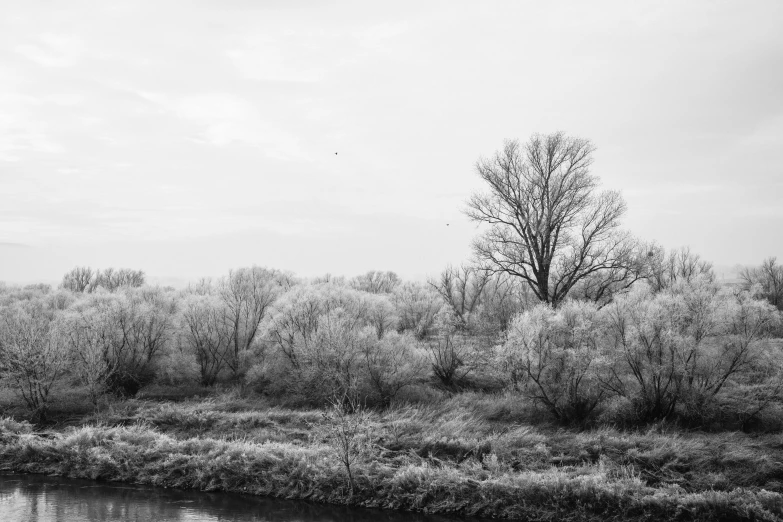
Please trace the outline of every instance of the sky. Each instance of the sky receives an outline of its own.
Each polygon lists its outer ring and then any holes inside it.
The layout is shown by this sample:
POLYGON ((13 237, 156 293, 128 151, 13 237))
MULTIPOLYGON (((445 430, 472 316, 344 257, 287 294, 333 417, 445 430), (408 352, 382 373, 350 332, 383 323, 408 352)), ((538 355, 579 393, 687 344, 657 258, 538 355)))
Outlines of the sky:
POLYGON ((328 273, 350 276, 370 270, 392 270, 407 278, 422 278, 470 259, 470 242, 479 230, 462 212, 471 193, 484 189, 475 171, 476 161, 501 149, 505 140, 558 131, 591 140, 596 148, 592 170, 605 188, 620 190, 629 208, 622 225, 640 238, 670 248, 685 246, 721 267, 758 264, 769 255, 783 258, 783 62, 783 1, 742 1, 362 2, 230 0, 80 1, 3 0, 0 4, 0 279, 10 283, 55 282, 74 265, 143 269, 153 281, 183 281, 255 264, 289 270, 305 277, 328 273))

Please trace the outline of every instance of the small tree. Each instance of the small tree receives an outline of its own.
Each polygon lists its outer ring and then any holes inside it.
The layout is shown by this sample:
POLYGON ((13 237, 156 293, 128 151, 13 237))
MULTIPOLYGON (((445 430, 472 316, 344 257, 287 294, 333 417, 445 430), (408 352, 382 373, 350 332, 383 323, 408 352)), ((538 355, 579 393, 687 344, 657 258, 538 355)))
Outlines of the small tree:
POLYGON ((131 288, 138 288, 144 286, 145 282, 145 275, 143 271, 124 268, 116 269, 110 267, 102 271, 97 271, 96 280, 95 285, 104 288, 109 291, 112 292, 124 287, 131 288))
POLYGON ((521 387, 533 400, 542 403, 557 420, 564 423, 582 423, 589 417, 604 398, 605 390, 601 387, 599 378, 604 366, 604 358, 600 348, 601 340, 601 324, 599 312, 595 304, 583 302, 569 301, 556 310, 545 304, 541 304, 517 317, 512 324, 507 341, 501 350, 501 358, 515 388, 521 387))
POLYGON ((173 339, 175 333, 177 306, 174 296, 159 288, 136 288, 123 285, 120 296, 120 307, 117 311, 117 322, 124 344, 113 356, 120 360, 109 380, 110 389, 121 396, 133 396, 154 377, 153 363, 157 356, 162 353, 173 339))
POLYGON ((37 301, 18 303, 0 310, 0 367, 16 384, 15 390, 19 393, 36 421, 45 422, 52 388, 62 376, 68 366, 69 354, 54 312, 44 307, 44 302, 37 301))
POLYGON ((371 440, 370 415, 352 391, 356 387, 350 387, 341 393, 333 395, 329 401, 330 406, 324 413, 324 418, 329 429, 329 440, 339 461, 345 469, 348 480, 349 494, 352 498, 355 488, 355 480, 353 474, 353 466, 367 450, 371 440))
POLYGON ((437 315, 435 321, 437 334, 425 342, 425 349, 428 353, 430 365, 434 376, 442 387, 451 390, 457 389, 470 374, 474 372, 486 362, 486 356, 476 345, 475 340, 461 332, 458 327, 458 320, 450 309, 444 308, 437 315))
POLYGON ((455 315, 457 328, 477 338, 482 337, 491 344, 495 342, 508 328, 514 316, 521 312, 531 299, 529 288, 517 278, 504 273, 494 273, 469 265, 464 265, 459 268, 447 267, 441 274, 439 279, 430 281, 430 285, 440 296, 455 315))
POLYGON ((306 352, 310 351, 324 325, 323 318, 338 310, 345 328, 358 329, 370 325, 369 314, 371 308, 367 304, 367 295, 340 284, 329 283, 297 284, 276 302, 269 322, 266 326, 265 334, 273 346, 279 349, 295 369, 299 369, 306 352))
POLYGON ((673 250, 668 253, 661 247, 654 245, 648 248, 648 272, 647 279, 653 292, 658 292, 670 288, 678 282, 688 284, 694 282, 699 278, 714 281, 714 276, 712 264, 701 259, 699 255, 692 252, 687 246, 677 250, 673 250))
POLYGON ((181 317, 183 325, 182 331, 186 343, 193 352, 198 363, 200 374, 200 381, 203 386, 212 386, 216 383, 218 376, 224 365, 228 354, 232 348, 234 331, 230 314, 218 297, 214 295, 189 295, 183 300, 181 317))
POLYGON ((679 283, 667 290, 653 294, 649 288, 640 288, 618 299, 605 309, 607 332, 611 340, 615 357, 611 375, 604 383, 608 389, 631 400, 636 406, 640 421, 654 421, 668 418, 683 400, 706 402, 718 395, 733 378, 748 370, 763 352, 761 343, 779 319, 773 307, 749 293, 728 288, 720 288, 706 278, 700 278, 690 283, 679 283))
POLYGON ((225 364, 232 373, 235 380, 239 380, 248 369, 247 363, 258 334, 261 323, 266 318, 273 303, 289 287, 289 277, 277 271, 255 266, 231 271, 228 276, 218 283, 217 294, 225 307, 232 332, 232 343, 225 355, 225 364))
POLYGON ((437 291, 455 316, 457 329, 467 331, 473 328, 472 314, 477 311, 481 303, 485 288, 490 281, 491 275, 489 271, 480 269, 469 265, 464 265, 458 268, 449 266, 441 274, 439 279, 429 281, 430 286, 437 291))
POLYGON ((106 390, 106 380, 113 368, 112 362, 106 355, 106 336, 111 334, 93 325, 102 323, 101 319, 90 317, 99 313, 95 310, 73 309, 64 313, 62 317, 63 332, 68 341, 76 372, 80 379, 87 387, 91 402, 97 408, 99 400, 106 390))
POLYGON ((387 295, 370 295, 363 298, 364 303, 366 320, 375 330, 378 339, 382 338, 389 332, 396 330, 398 323, 398 317, 394 306, 387 295))
POLYGON ((402 332, 407 331, 412 332, 417 339, 424 339, 433 332, 435 316, 443 306, 443 300, 432 287, 412 282, 407 282, 397 287, 392 294, 391 301, 395 308, 398 319, 398 331, 402 332))
POLYGON ((78 293, 91 292, 94 290, 97 280, 97 272, 89 267, 76 267, 64 275, 61 285, 62 288, 78 293))
POLYGON ((61 288, 78 293, 90 293, 95 291, 99 287, 112 292, 124 287, 138 288, 144 286, 145 282, 145 273, 141 270, 135 270, 124 268, 119 269, 109 268, 102 270, 95 270, 89 267, 76 267, 64 275, 61 288))
POLYGON ((779 310, 783 310, 783 265, 778 265, 775 257, 771 257, 764 260, 760 267, 752 268, 743 268, 740 273, 745 289, 750 290, 754 285, 758 285, 761 289, 761 295, 779 310))
POLYGON ((118 293, 109 293, 104 290, 96 292, 76 303, 66 315, 65 327, 83 379, 93 391, 93 399, 97 404, 97 394, 107 390, 119 396, 133 396, 154 377, 153 360, 173 335, 175 306, 173 300, 158 290, 125 288, 118 293))
POLYGON ((391 271, 374 271, 374 270, 353 278, 349 281, 349 285, 353 288, 360 291, 376 294, 388 294, 394 291, 395 288, 401 284, 401 280, 397 274, 391 271))
POLYGON ((413 384, 422 378, 426 365, 426 355, 419 347, 419 342, 410 334, 399 334, 395 332, 389 332, 376 342, 366 344, 364 355, 369 382, 371 387, 376 393, 382 404, 387 407, 402 389, 413 384))
POLYGON ((492 340, 497 342, 499 334, 501 336, 507 332, 516 316, 537 302, 526 283, 517 278, 504 273, 493 275, 485 287, 482 301, 475 315, 478 333, 489 333, 492 340))
POLYGON ((323 394, 336 395, 352 393, 363 380, 363 370, 362 357, 377 340, 372 327, 356 324, 350 314, 339 308, 328 311, 319 317, 319 328, 311 343, 301 348, 302 360, 305 364, 304 383, 314 388, 309 394, 314 398, 323 400, 323 394))

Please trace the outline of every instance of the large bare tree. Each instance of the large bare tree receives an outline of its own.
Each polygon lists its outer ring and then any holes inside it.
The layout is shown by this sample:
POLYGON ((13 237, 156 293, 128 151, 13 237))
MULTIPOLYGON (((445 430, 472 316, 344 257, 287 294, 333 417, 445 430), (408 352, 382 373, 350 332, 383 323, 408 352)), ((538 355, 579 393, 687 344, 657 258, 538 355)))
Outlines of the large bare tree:
POLYGON ((594 148, 590 141, 567 136, 559 132, 548 135, 534 135, 524 146, 515 140, 506 141, 504 148, 489 159, 480 159, 476 166, 477 173, 488 184, 489 192, 474 194, 469 201, 466 213, 473 221, 488 224, 486 231, 474 241, 474 251, 479 261, 489 270, 513 275, 525 281, 539 300, 557 306, 577 283, 588 278, 599 278, 605 274, 616 288, 614 280, 628 265, 636 250, 635 242, 619 229, 619 220, 627 208, 618 191, 598 191, 598 179, 589 172, 594 148))

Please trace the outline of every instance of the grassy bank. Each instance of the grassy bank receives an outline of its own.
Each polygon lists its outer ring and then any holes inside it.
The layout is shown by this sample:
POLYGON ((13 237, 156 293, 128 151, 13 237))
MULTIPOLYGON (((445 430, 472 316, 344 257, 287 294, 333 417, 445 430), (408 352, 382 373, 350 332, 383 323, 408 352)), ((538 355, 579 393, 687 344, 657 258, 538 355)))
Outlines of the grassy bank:
POLYGON ((607 429, 579 432, 526 424, 513 395, 494 396, 463 394, 425 405, 401 406, 369 415, 364 426, 372 441, 358 454, 353 470, 356 485, 351 495, 344 467, 338 461, 330 436, 330 422, 321 411, 288 410, 234 397, 199 398, 180 402, 137 400, 115 403, 98 414, 86 415, 69 426, 36 432, 31 425, 8 418, 0 421, 0 467, 7 470, 215 491, 230 491, 382 508, 518 519, 553 520, 779 520, 783 518, 783 435, 766 435, 647 432, 629 433, 607 429))

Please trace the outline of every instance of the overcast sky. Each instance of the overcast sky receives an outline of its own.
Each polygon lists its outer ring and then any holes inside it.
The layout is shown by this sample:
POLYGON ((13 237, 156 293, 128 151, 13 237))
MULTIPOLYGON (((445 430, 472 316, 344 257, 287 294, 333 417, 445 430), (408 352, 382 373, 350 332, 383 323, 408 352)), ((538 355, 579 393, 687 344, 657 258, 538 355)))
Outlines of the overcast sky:
POLYGON ((140 268, 153 277, 182 279, 219 275, 233 268, 255 264, 291 270, 301 275, 355 274, 372 269, 393 270, 406 277, 422 277, 468 259, 476 228, 461 212, 470 193, 482 187, 474 170, 476 160, 501 148, 504 140, 560 130, 592 140, 597 148, 593 170, 607 188, 621 190, 629 209, 623 224, 638 236, 670 248, 686 245, 717 265, 756 264, 771 254, 783 258, 783 1, 453 2, 357 2, 232 0, 55 2, 3 0, 0 6, 0 281, 54 281, 75 264, 140 268))

